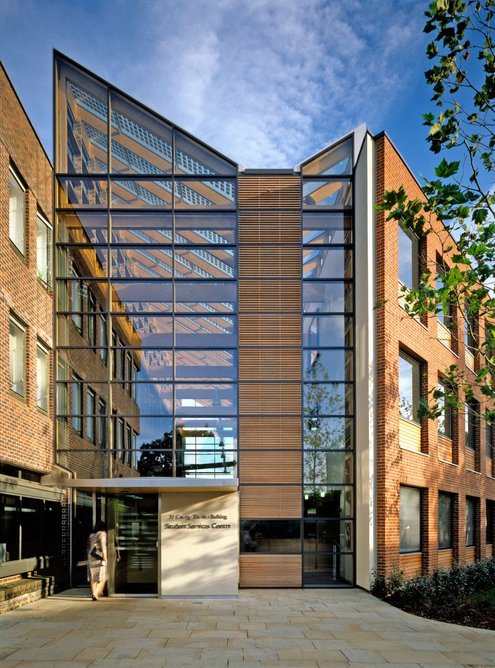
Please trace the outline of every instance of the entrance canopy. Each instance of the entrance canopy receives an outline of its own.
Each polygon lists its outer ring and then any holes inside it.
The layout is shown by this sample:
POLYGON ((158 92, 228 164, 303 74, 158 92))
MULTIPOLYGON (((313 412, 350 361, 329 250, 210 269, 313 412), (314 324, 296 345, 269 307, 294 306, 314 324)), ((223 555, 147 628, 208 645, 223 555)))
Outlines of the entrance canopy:
POLYGON ((73 488, 82 490, 115 493, 123 493, 131 491, 143 493, 164 492, 201 492, 233 492, 238 491, 238 479, 187 479, 170 477, 168 478, 129 478, 73 479, 64 481, 64 485, 73 488))

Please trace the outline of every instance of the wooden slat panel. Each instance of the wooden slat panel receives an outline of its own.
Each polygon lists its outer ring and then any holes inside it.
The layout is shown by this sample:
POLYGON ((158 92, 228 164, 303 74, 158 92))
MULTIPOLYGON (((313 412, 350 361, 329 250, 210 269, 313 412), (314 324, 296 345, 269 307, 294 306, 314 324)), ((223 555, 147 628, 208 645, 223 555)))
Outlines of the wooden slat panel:
POLYGON ((254 314, 239 314, 239 346, 296 346, 301 345, 301 316, 296 314, 292 315, 271 315, 261 316, 254 314))
POLYGON ((475 547, 473 546, 471 547, 466 547, 465 559, 465 563, 471 563, 475 562, 475 547))
POLYGON ((271 588, 276 587, 280 588, 285 587, 302 587, 302 559, 300 555, 268 555, 240 554, 240 587, 266 587, 271 588))
POLYGON ((241 483, 250 484, 297 484, 301 482, 302 470, 301 451, 273 451, 267 450, 247 451, 241 450, 240 455, 240 466, 239 470, 241 483))
POLYGON ((412 578, 421 575, 422 567, 422 553, 406 555, 401 555, 399 559, 399 569, 404 572, 404 575, 408 578, 412 578))
POLYGON ((451 340, 451 331, 440 322, 438 320, 437 325, 437 336, 440 341, 449 348, 451 348, 452 341, 451 340))
POLYGON ((492 477, 494 472, 493 469, 493 461, 492 459, 487 457, 486 459, 485 472, 486 475, 492 477))
POLYGON ((260 277, 268 278, 272 277, 301 278, 302 267, 301 254, 300 248, 296 247, 264 246, 265 247, 247 246, 239 247, 239 275, 240 279, 249 277, 256 278, 260 277))
POLYGON ((239 413, 244 415, 248 414, 259 415, 276 414, 301 415, 301 385, 298 383, 239 383, 239 413))
POLYGON ((466 349, 465 352, 465 363, 468 368, 473 371, 474 371, 474 362, 475 364, 474 356, 472 352, 466 349))
POLYGON ((272 280, 239 280, 239 311, 261 312, 266 313, 289 312, 300 313, 301 309, 301 282, 298 280, 286 280, 282 281, 272 280))
POLYGON ((239 436, 240 448, 260 449, 295 448, 301 448, 302 444, 302 432, 301 421, 299 417, 289 417, 285 416, 265 417, 256 416, 254 417, 241 417, 239 420, 239 436))
POLYGON ((239 351, 239 380, 291 380, 295 381, 301 379, 301 350, 297 348, 241 348, 239 351))
POLYGON ((451 549, 444 549, 438 551, 438 567, 449 569, 452 567, 453 560, 452 551, 451 549))
POLYGON ((399 424, 399 441, 400 447, 419 452, 421 451, 421 427, 406 420, 400 419, 399 424))
POLYGON ((438 455, 439 459, 452 463, 453 461, 453 447, 452 440, 439 437, 438 444, 438 455))
POLYGON ((254 211, 241 209, 239 212, 239 243, 258 243, 262 244, 277 243, 281 243, 286 244, 290 243, 301 244, 301 216, 299 211, 272 211, 262 210, 254 211))
POLYGON ((475 451, 469 448, 465 448, 465 468, 474 471, 476 470, 476 460, 475 451))
POLYGON ((294 176, 290 175, 284 176, 279 175, 251 176, 241 175, 238 180, 238 194, 239 208, 290 208, 299 209, 301 205, 301 180, 299 176, 294 176))
POLYGON ((261 486, 255 485, 251 486, 241 485, 240 494, 240 514, 241 518, 254 518, 258 519, 281 518, 300 518, 302 510, 302 494, 300 486, 261 486))
POLYGON ((493 544, 486 544, 485 549, 485 558, 492 558, 494 555, 493 544))

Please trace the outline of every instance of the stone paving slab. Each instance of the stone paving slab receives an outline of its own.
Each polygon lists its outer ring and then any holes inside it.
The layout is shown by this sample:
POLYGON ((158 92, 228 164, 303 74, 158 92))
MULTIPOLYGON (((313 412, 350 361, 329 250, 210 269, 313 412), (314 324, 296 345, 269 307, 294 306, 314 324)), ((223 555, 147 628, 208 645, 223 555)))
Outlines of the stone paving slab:
POLYGON ((495 632, 451 625, 415 617, 394 608, 360 590, 241 590, 237 600, 167 600, 119 597, 92 602, 86 590, 70 590, 63 593, 25 606, 0 616, 0 668, 138 668, 198 667, 207 668, 363 668, 485 668, 495 665, 495 632))

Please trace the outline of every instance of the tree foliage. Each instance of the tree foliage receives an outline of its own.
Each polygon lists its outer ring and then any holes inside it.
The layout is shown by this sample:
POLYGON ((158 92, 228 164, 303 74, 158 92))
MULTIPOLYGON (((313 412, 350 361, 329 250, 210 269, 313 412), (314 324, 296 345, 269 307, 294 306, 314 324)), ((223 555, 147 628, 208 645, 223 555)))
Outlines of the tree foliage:
POLYGON ((481 414, 489 420, 495 419, 495 411, 490 408, 495 397, 495 199, 494 188, 495 154, 495 45, 493 31, 495 0, 434 0, 427 10, 424 31, 433 37, 427 47, 427 54, 432 66, 424 73, 432 92, 433 110, 423 116, 428 132, 427 140, 430 150, 439 156, 440 160, 435 170, 435 178, 425 181, 423 189, 427 202, 408 198, 404 188, 386 192, 378 209, 387 212, 387 220, 393 220, 420 239, 432 233, 438 234, 442 251, 442 281, 437 280, 438 263, 436 258, 425 258, 419 285, 404 295, 405 309, 415 317, 444 313, 452 308, 459 319, 477 363, 474 375, 465 373, 460 365, 453 365, 445 370, 445 390, 433 389, 429 401, 423 401, 423 413, 438 418, 444 399, 455 405, 463 396, 466 401, 482 397, 481 414), (444 222, 444 232, 434 232, 431 224, 433 216, 444 222))

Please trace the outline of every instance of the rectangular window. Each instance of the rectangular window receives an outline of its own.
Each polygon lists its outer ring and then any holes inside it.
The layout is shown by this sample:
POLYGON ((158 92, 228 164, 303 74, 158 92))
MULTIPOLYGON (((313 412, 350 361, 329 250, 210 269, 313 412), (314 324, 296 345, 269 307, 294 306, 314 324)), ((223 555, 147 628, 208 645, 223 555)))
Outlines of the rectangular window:
POLYGON ((25 198, 26 192, 24 187, 21 183, 20 179, 11 167, 9 177, 9 237, 12 242, 21 253, 25 256, 25 198))
POLYGON ((73 381, 71 384, 71 391, 72 403, 71 408, 73 429, 80 434, 82 434, 82 417, 83 413, 82 394, 82 384, 81 379, 77 376, 73 374, 73 381))
MULTIPOLYGON (((437 314, 438 321, 448 329, 452 329, 453 325, 453 319, 454 311, 453 304, 448 301, 445 305, 441 304, 439 306, 439 310, 437 314)), ((444 275, 446 271, 446 267, 442 263, 437 261, 436 289, 441 291, 444 287, 444 275)))
POLYGON ((38 342, 37 347, 37 406, 44 411, 48 411, 49 397, 49 354, 47 349, 42 344, 38 342))
POLYGON ((409 421, 419 422, 418 414, 420 393, 420 364, 416 361, 401 352, 399 355, 399 412, 401 417, 409 421))
POLYGON ((478 346, 477 333, 477 317, 476 313, 471 312, 468 303, 465 307, 464 332, 464 343, 467 351, 474 355, 476 352, 478 346))
POLYGON ((400 489, 400 553, 421 552, 421 490, 413 487, 401 486, 400 489))
POLYGON ((490 459, 494 458, 493 428, 493 424, 490 422, 486 422, 485 434, 486 436, 486 457, 490 459))
POLYGON ((83 309, 81 283, 78 279, 79 277, 75 270, 72 270, 72 276, 75 280, 71 280, 71 304, 72 320, 79 333, 82 333, 82 317, 81 313, 83 309))
POLYGON ((453 498, 451 494, 439 493, 438 518, 438 549, 451 549, 453 544, 453 534, 452 530, 453 526, 453 498))
POLYGON ((99 399, 98 404, 97 430, 97 440, 99 447, 104 448, 106 447, 106 404, 103 399, 99 399))
POLYGON ((444 382, 440 380, 439 389, 443 394, 444 396, 438 398, 438 407, 439 411, 438 420, 438 434, 444 437, 451 439, 453 430, 453 414, 452 407, 445 395, 447 389, 444 382))
POLYGON ((11 317, 9 325, 9 373, 10 389, 20 396, 25 396, 25 367, 26 345, 26 335, 25 328, 15 319, 11 317))
POLYGON ((87 440, 93 443, 95 442, 96 403, 96 396, 93 390, 88 389, 86 401, 86 434, 87 440))
POLYGON ((404 230, 399 224, 398 231, 398 238, 399 280, 400 284, 409 289, 414 289, 418 287, 419 281, 419 240, 412 232, 404 230))
POLYGON ((475 451, 476 449, 479 406, 478 402, 472 400, 472 402, 465 404, 465 447, 471 450, 475 451))
POLYGON ((112 331, 112 378, 115 379, 118 377, 118 348, 117 350, 118 343, 118 339, 116 333, 112 331))
POLYGON ((495 501, 491 500, 486 500, 486 542, 489 546, 493 544, 494 531, 495 513, 495 501))
POLYGON ((50 286, 52 281, 52 273, 51 269, 52 255, 52 229, 50 225, 42 215, 38 212, 37 217, 37 252, 36 256, 37 270, 38 277, 48 286, 50 286))
MULTIPOLYGON (((56 391, 56 408, 58 417, 67 415, 67 409, 68 405, 67 396, 67 382, 57 382, 56 391)), ((67 369, 65 361, 59 358, 57 365, 57 381, 65 381, 67 378, 67 369)))
POLYGON ((89 313, 88 318, 88 342, 90 346, 96 346, 96 310, 97 312, 96 300, 94 296, 91 291, 88 291, 88 309, 89 313))
POLYGON ((470 497, 466 497, 466 547, 470 547, 475 546, 476 542, 476 499, 470 497))
POLYGON ((107 329, 107 320, 105 315, 100 314, 98 321, 98 330, 100 350, 100 357, 106 365, 108 357, 108 351, 107 344, 108 346, 107 329))

